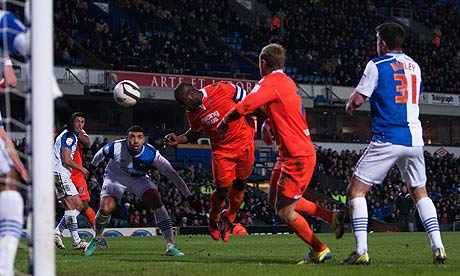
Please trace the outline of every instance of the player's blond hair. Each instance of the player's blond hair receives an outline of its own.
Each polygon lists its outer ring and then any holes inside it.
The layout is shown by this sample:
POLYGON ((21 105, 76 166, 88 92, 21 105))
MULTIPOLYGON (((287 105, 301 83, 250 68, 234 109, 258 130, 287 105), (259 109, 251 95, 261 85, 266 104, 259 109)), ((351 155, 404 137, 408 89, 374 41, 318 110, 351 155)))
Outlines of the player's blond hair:
POLYGON ((262 48, 259 59, 261 60, 265 60, 266 63, 268 67, 272 70, 274 70, 283 69, 285 64, 286 56, 286 51, 280 44, 272 43, 271 43, 262 48))

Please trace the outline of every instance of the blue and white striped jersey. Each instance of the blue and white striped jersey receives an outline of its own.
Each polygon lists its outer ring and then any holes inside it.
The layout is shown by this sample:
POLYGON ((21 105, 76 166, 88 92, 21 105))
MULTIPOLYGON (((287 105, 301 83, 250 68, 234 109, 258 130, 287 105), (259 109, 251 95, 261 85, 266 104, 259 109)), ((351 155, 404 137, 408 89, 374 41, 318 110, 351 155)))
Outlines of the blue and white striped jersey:
POLYGON ((155 147, 147 143, 144 143, 140 152, 140 153, 134 156, 129 152, 126 139, 121 139, 109 143, 99 150, 95 155, 91 163, 96 166, 105 158, 111 158, 106 168, 105 174, 113 172, 119 175, 125 175, 133 177, 138 177, 147 175, 148 171, 153 165, 156 158, 158 157, 159 153, 155 147))
POLYGON ((62 159, 61 151, 64 147, 70 149, 71 153, 71 157, 73 160, 73 156, 77 147, 78 137, 74 133, 70 132, 67 129, 62 132, 59 135, 55 140, 54 147, 54 172, 61 173, 59 174, 64 174, 70 177, 71 176, 72 168, 63 164, 62 159))
POLYGON ((19 19, 17 19, 15 15, 7 11, 0 10, 0 27, 4 30, 0 34, 0 50, 7 49, 9 53, 16 51, 23 56, 26 57, 29 50, 27 41, 26 36, 26 31, 25 27, 19 19), (6 34, 6 45, 4 45, 4 37, 6 34))
POLYGON ((403 53, 395 53, 391 52, 381 57, 370 60, 367 65, 360 82, 355 90, 359 93, 368 97, 370 101, 373 132, 372 140, 407 146, 424 146, 421 123, 419 119, 419 98, 423 88, 421 76, 421 70, 418 64, 408 56, 403 53))

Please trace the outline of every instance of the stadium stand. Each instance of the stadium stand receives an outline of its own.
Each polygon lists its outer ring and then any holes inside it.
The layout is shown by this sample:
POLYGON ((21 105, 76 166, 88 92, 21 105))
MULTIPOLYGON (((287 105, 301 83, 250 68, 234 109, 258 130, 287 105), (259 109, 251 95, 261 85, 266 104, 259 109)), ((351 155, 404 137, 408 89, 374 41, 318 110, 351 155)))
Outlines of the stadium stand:
POLYGON ((80 45, 114 69, 206 76, 210 74, 221 76, 258 79, 256 61, 260 46, 270 42, 279 42, 287 48, 289 54, 286 71, 299 82, 317 84, 353 85, 357 83, 368 60, 376 55, 372 39, 375 26, 387 19, 390 8, 401 7, 412 13, 411 26, 422 26, 408 28, 406 52, 416 60, 423 68, 426 91, 449 93, 460 93, 460 82, 456 77, 460 69, 460 54, 458 36, 459 1, 444 1, 438 2, 412 1, 409 5, 404 3, 389 7, 386 1, 261 1, 281 22, 279 27, 273 28, 271 14, 258 14, 250 21, 241 19, 238 10, 234 11, 227 0, 199 1, 180 0, 165 4, 159 1, 129 0, 110 1, 110 15, 105 14, 90 1, 75 0, 67 1, 60 0, 56 3, 55 24, 75 40, 69 40, 60 36, 56 41, 56 61, 63 65, 81 66, 89 62, 81 52, 76 49, 75 44, 80 45))

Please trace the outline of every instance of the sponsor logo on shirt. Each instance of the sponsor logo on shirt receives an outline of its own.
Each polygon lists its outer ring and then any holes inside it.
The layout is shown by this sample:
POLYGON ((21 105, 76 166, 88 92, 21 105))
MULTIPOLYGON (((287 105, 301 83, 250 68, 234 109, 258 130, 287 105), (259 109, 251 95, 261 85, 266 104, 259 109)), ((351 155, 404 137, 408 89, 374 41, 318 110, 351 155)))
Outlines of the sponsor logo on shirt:
POLYGON ((202 123, 207 126, 210 126, 218 122, 218 121, 220 114, 218 111, 213 111, 215 112, 210 113, 201 119, 202 123))
POLYGON ((69 137, 69 138, 66 139, 66 143, 69 147, 70 146, 73 144, 73 139, 69 137))

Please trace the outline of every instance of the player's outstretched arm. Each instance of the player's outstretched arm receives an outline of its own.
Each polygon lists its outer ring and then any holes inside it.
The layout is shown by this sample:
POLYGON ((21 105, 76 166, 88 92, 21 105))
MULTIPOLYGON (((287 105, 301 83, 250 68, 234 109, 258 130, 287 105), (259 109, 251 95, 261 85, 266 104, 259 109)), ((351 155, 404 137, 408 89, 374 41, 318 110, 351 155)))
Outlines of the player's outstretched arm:
POLYGON ((163 142, 165 147, 173 146, 179 144, 187 143, 192 142, 196 142, 200 136, 200 132, 195 132, 190 129, 184 133, 180 135, 177 135, 173 133, 168 134, 164 137, 163 142))
POLYGON ((166 176, 172 181, 182 194, 186 198, 192 195, 186 184, 182 178, 181 178, 177 172, 172 166, 169 161, 165 158, 159 153, 157 151, 157 154, 153 162, 153 164, 160 172, 161 173, 166 176))

